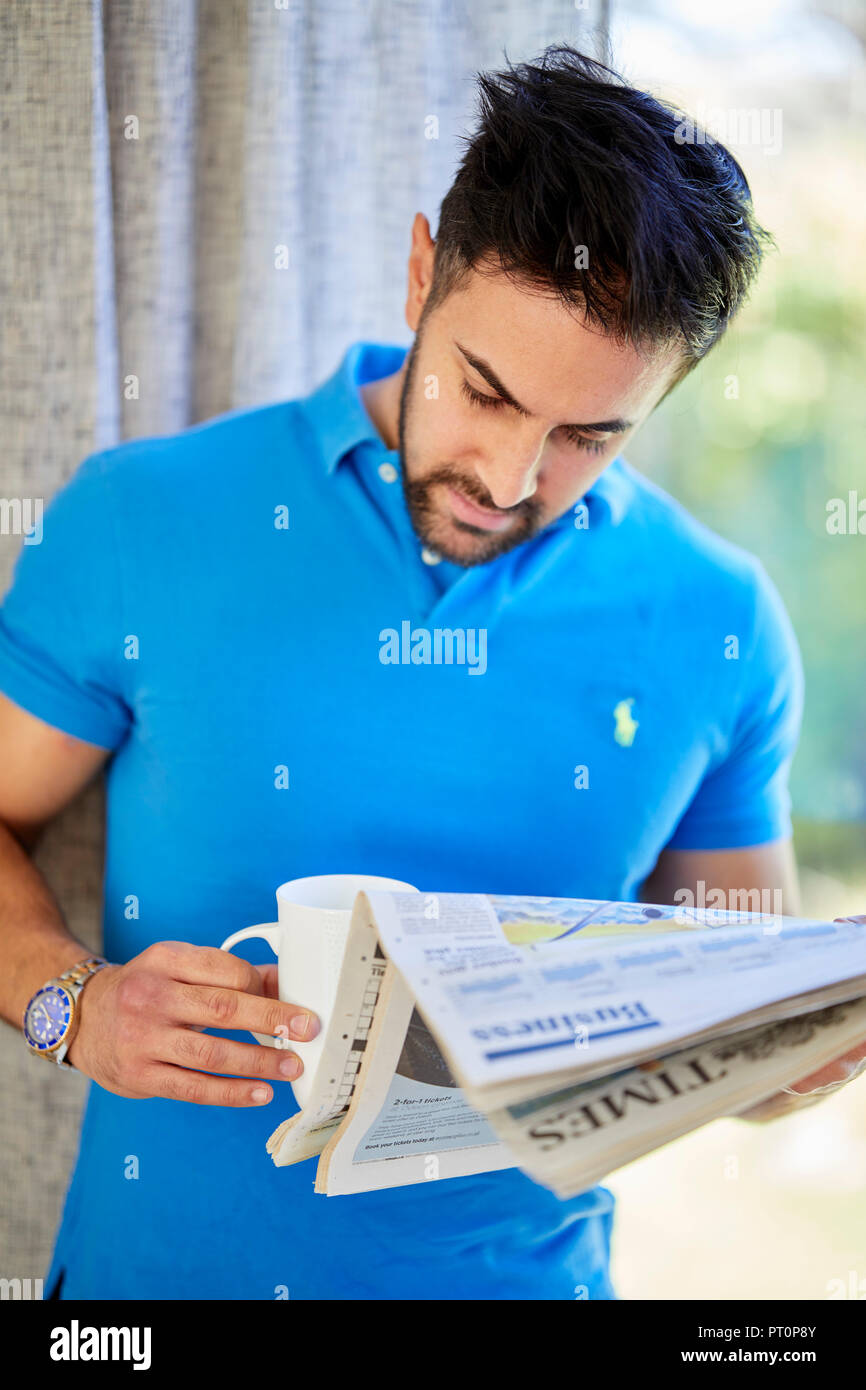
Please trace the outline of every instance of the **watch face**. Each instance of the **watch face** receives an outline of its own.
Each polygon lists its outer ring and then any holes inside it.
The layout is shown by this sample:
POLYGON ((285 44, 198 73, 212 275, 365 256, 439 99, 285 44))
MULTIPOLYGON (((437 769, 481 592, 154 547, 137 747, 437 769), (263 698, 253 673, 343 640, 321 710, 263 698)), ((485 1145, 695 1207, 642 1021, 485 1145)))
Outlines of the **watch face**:
POLYGON ((39 990, 30 1002, 25 1015, 24 1028, 28 1043, 36 1050, 46 1052, 53 1050, 61 1044, 68 1029, 72 1014, 73 998, 63 986, 49 985, 39 990))

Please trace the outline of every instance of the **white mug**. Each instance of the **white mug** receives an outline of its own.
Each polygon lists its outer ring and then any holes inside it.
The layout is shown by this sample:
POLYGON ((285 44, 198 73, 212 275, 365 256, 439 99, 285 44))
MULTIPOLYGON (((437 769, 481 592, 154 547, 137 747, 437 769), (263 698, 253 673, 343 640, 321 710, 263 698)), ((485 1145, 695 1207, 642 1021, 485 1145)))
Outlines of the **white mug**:
MULTIPOLYGON (((265 940, 278 958, 278 984, 280 1000, 302 1006, 319 1016, 320 1032, 309 1042, 291 1040, 291 1050, 295 1050, 305 1065, 302 1075, 291 1083, 297 1101, 303 1108, 314 1090, 316 1074, 335 997, 355 898, 362 891, 418 891, 413 885, 393 879, 365 875, 341 874, 301 878, 284 883, 276 890, 278 922, 245 927, 229 936, 220 948, 229 951, 238 941, 259 937, 265 940)), ((260 1044, 283 1047, 283 1040, 253 1032, 260 1044)))

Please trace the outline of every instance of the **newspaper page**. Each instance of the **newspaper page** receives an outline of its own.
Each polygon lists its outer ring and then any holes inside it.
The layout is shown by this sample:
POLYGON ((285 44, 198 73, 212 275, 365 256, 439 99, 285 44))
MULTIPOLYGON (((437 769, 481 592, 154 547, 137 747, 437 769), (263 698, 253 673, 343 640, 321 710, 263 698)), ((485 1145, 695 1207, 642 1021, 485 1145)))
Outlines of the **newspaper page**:
MULTIPOLYGON (((332 1125, 325 1134, 315 1191, 335 1195, 496 1170, 513 1165, 515 1160, 485 1115, 469 1104, 399 974, 386 971, 372 1028, 343 1122, 332 1125)), ((601 936, 655 934, 663 930, 691 930, 706 924, 696 919, 675 920, 672 909, 622 904, 620 913, 602 912, 598 902, 541 898, 481 899, 476 895, 449 895, 451 941, 437 933, 436 955, 455 964, 495 964, 520 958, 519 947, 578 930, 601 936), (490 910, 495 901, 502 911, 490 910)), ((361 895, 354 915, 339 992, 342 999, 348 979, 363 972, 363 962, 381 948, 365 894, 361 895)), ((426 893, 419 909, 425 920, 436 918, 439 897, 426 893)), ((288 1162, 307 1155, 297 1146, 288 1162)))
POLYGON ((375 1010, 386 971, 386 959, 373 932, 367 938, 362 948, 346 953, 340 975, 335 1003, 330 1017, 326 1022, 326 1036, 318 1069, 316 1090, 302 1110, 282 1123, 266 1143, 276 1166, 286 1166, 319 1154, 337 1130, 348 1112, 363 1059, 366 1053, 375 1010))
POLYGON ((563 1195, 582 1190, 612 1169, 716 1116, 753 1103, 846 1050, 850 1030, 859 1042, 865 1020, 855 1013, 824 1010, 812 1027, 796 1016, 866 993, 864 967, 864 927, 766 915, 587 900, 469 894, 368 894, 356 902, 324 1054, 334 1061, 312 1103, 276 1131, 267 1145, 276 1163, 291 1163, 321 1152, 315 1190, 333 1196, 516 1166, 563 1195), (541 1142, 545 1127, 566 1108, 573 1118, 564 1140, 541 1142), (737 1029, 745 1040, 741 1050, 721 1055, 737 1029))
POLYGON ((399 970, 471 1103, 484 1111, 525 1100, 552 1088, 544 1078, 560 1075, 563 1082, 592 1080, 628 1065, 655 1059, 683 1045, 866 994, 866 927, 853 923, 832 923, 759 914, 693 913, 694 922, 672 907, 545 900, 545 913, 533 918, 532 900, 485 895, 367 894, 385 952, 399 970), (586 933, 589 926, 625 925, 651 922, 650 932, 606 938, 586 933))
MULTIPOLYGON (((329 1138, 318 1166, 315 1191, 331 1196, 466 1175, 513 1166, 514 1160, 486 1117, 468 1105, 430 1032, 414 1007, 414 998, 390 962, 385 969, 359 1071, 343 1122, 329 1138)), ((352 919, 338 995, 342 994, 343 981, 353 976, 376 951, 383 962, 377 931, 361 894, 352 919)))
POLYGON ((512 1150, 517 1164, 530 1176, 565 1199, 585 1190, 619 1167, 713 1119, 734 1114, 776 1093, 782 1087, 809 1075, 866 1038, 866 1000, 860 999, 773 1023, 681 1050, 668 1056, 617 1072, 598 1081, 579 1083, 489 1114, 490 1121, 512 1150))

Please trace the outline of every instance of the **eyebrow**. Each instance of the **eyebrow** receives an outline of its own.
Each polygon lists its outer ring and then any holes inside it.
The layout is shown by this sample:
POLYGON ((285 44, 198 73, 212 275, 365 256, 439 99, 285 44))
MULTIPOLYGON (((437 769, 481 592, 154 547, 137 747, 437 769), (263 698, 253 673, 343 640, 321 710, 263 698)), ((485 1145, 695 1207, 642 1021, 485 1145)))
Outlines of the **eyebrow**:
MULTIPOLYGON (((479 373, 500 397, 520 414, 531 418, 532 413, 520 404, 499 378, 489 363, 471 353, 455 340, 455 344, 462 355, 471 367, 479 373)), ((632 423, 619 417, 611 420, 591 423, 567 424, 559 428, 597 432, 605 432, 615 434, 622 433, 631 428, 632 423)))

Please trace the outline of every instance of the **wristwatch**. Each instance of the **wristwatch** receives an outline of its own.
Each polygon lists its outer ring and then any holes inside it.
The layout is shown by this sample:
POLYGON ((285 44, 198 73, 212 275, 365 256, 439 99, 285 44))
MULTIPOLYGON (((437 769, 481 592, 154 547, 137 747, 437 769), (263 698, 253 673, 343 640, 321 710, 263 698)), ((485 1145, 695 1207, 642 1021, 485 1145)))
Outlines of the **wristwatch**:
POLYGON ((45 1057, 68 1069, 74 1069, 71 1063, 64 1060, 78 1027, 77 1001, 84 986, 90 977, 110 963, 101 957, 92 956, 77 963, 37 990, 25 1008, 23 1019, 24 1039, 33 1054, 45 1057))

